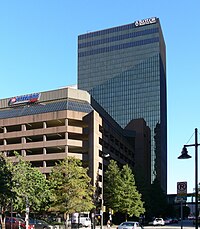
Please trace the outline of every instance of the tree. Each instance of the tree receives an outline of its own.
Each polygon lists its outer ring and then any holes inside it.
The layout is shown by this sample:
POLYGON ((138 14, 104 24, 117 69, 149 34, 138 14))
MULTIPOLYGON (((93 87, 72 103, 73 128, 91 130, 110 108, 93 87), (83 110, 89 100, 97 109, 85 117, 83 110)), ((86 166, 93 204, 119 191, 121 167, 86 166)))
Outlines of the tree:
POLYGON ((111 160, 111 161, 105 174, 106 177, 105 182, 106 187, 105 188, 105 197, 106 201, 105 202, 109 205, 107 206, 111 208, 114 210, 125 214, 127 220, 127 215, 131 216, 135 215, 134 216, 138 217, 145 212, 141 198, 141 194, 137 191, 137 188, 135 184, 135 180, 132 171, 128 165, 124 165, 122 169, 120 170, 115 162, 111 160))
POLYGON ((10 164, 12 173, 12 190, 15 210, 20 211, 25 211, 27 204, 31 209, 31 210, 39 212, 48 208, 48 204, 50 200, 51 195, 48 180, 46 180, 45 176, 36 168, 31 167, 31 166, 30 162, 26 161, 24 161, 22 157, 17 155, 17 162, 13 163, 10 164))
POLYGON ((68 214, 76 212, 89 211, 94 207, 92 198, 94 193, 94 189, 90 182, 91 180, 87 173, 88 168, 83 168, 81 160, 77 159, 73 157, 69 157, 62 161, 61 161, 53 167, 52 171, 50 174, 49 180, 51 184, 52 188, 52 204, 50 209, 53 211, 57 211, 68 214))
MULTIPOLYGON (((12 185, 12 174, 10 170, 9 169, 8 164, 6 158, 1 152, 0 155, 0 211, 1 213, 5 211, 10 204, 10 199, 12 195, 11 189, 12 185)), ((0 222, 2 222, 2 228, 5 228, 5 223, 3 219, 4 217, 4 215, 0 214, 0 222)))
POLYGON ((128 165, 124 165, 122 170, 121 173, 121 182, 122 180, 121 186, 119 186, 120 195, 119 196, 120 204, 120 208, 119 206, 120 211, 130 216, 134 215, 137 217, 138 217, 145 212, 145 209, 143 207, 143 203, 141 200, 141 195, 137 190, 135 183, 134 175, 133 175, 132 171, 128 165))
POLYGON ((151 185, 150 191, 149 194, 150 198, 150 202, 149 206, 148 213, 150 216, 151 217, 164 217, 166 214, 168 205, 167 200, 167 196, 163 191, 161 187, 160 183, 158 179, 155 179, 151 185))
POLYGON ((2 207, 6 207, 7 203, 7 200, 12 196, 11 189, 12 183, 11 185, 12 178, 12 174, 8 166, 7 160, 6 159, 2 153, 0 153, 0 186, 0 204, 2 207))
MULTIPOLYGON (((36 168, 32 168, 30 162, 23 161, 25 160, 15 152, 16 158, 15 162, 13 163, 1 154, 0 155, 0 185, 1 183, 0 192, 0 196, 1 206, 4 208, 1 210, 8 210, 9 205, 13 207, 15 211, 21 212, 26 211, 27 204, 31 209, 35 211, 39 211, 48 207, 48 202, 50 198, 50 192, 48 182, 42 173, 36 168)), ((3 228, 5 228, 5 224, 3 222, 3 228)))
POLYGON ((118 166, 116 161, 112 160, 110 160, 110 165, 109 163, 108 169, 105 173, 105 178, 104 193, 105 197, 104 201, 105 205, 113 209, 113 210, 117 210, 119 206, 118 195, 118 188, 121 184, 121 181, 120 170, 118 166))

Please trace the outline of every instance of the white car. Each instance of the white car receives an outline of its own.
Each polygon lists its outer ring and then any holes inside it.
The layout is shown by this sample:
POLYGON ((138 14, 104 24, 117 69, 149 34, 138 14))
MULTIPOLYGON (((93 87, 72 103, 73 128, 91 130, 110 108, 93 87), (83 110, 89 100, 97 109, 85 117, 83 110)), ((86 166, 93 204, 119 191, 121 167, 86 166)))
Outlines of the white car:
POLYGON ((153 221, 153 226, 164 226, 165 224, 165 220, 164 222, 163 218, 155 218, 153 221))
POLYGON ((122 223, 116 228, 119 229, 143 229, 143 228, 140 224, 139 222, 131 221, 127 221, 122 223))
POLYGON ((71 224, 78 225, 85 227, 90 227, 91 225, 91 220, 89 216, 89 213, 73 213, 71 217, 68 222, 68 226, 71 226, 71 224))

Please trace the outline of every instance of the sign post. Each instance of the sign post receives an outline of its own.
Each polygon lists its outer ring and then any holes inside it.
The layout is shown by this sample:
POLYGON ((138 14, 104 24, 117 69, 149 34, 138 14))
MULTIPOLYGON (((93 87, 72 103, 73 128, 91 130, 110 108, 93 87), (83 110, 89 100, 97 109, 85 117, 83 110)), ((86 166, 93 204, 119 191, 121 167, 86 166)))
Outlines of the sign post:
POLYGON ((181 205, 181 229, 183 228, 183 202, 187 200, 187 182, 177 182, 177 201, 179 201, 181 205))

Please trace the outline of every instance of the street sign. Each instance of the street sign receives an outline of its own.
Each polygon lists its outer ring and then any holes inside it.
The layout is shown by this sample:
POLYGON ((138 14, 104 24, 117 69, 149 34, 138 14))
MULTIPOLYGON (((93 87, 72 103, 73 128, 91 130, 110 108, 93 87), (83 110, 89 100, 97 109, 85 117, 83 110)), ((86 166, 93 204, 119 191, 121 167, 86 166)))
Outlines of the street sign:
POLYGON ((180 199, 180 198, 187 199, 187 182, 177 182, 177 198, 180 199))
POLYGON ((175 197, 175 201, 174 199, 175 203, 182 203, 180 202, 185 203, 186 201, 186 199, 182 197, 175 197))

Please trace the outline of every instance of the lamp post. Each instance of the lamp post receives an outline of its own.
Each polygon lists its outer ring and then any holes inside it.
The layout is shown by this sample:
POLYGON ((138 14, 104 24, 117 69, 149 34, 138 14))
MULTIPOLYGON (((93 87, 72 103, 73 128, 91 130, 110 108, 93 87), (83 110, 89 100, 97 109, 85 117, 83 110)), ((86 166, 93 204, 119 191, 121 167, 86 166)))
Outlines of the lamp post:
POLYGON ((103 179, 104 175, 103 177, 103 170, 104 172, 103 168, 103 164, 104 158, 107 158, 111 155, 107 153, 102 153, 102 193, 101 208, 101 227, 99 228, 103 229, 103 211, 104 209, 103 210, 104 206, 103 189, 104 185, 103 179))
POLYGON ((198 229, 198 147, 200 144, 198 144, 198 131, 196 127, 195 130, 195 143, 193 144, 188 145, 184 145, 183 149, 182 150, 181 155, 177 158, 180 159, 188 159, 192 157, 189 155, 188 154, 187 147, 189 147, 194 146, 195 148, 195 229, 198 229))
POLYGON ((28 229, 29 225, 29 205, 28 196, 26 196, 26 208, 25 219, 26 225, 26 229, 28 229))

